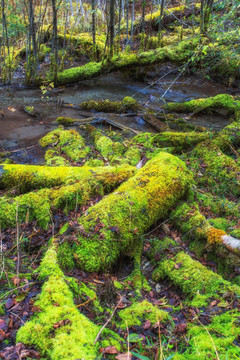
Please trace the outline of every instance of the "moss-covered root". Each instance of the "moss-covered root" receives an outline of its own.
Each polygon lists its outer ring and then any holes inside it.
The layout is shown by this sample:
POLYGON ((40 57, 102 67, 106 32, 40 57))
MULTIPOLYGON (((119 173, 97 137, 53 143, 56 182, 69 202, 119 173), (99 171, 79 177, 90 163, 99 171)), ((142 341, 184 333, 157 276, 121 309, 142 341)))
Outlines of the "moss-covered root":
POLYGON ((64 130, 62 126, 58 127, 60 128, 54 130, 50 132, 39 141, 40 145, 45 148, 49 148, 45 155, 45 158, 47 162, 47 165, 56 165, 56 158, 60 157, 67 162, 68 160, 75 162, 80 160, 86 157, 90 150, 90 148, 85 146, 83 139, 80 134, 76 131, 72 129, 68 130, 64 130))
POLYGON ((158 281, 166 276, 176 285, 181 288, 181 289, 191 302, 191 305, 196 307, 205 306, 209 304, 212 298, 220 299, 225 292, 229 292, 233 295, 238 296, 240 295, 240 289, 237 285, 233 285, 229 282, 223 279, 220 275, 209 270, 207 268, 197 261, 192 259, 190 255, 178 250, 174 257, 169 258, 162 256, 163 261, 159 262, 158 265, 153 274, 154 281, 158 281))
MULTIPOLYGON (((211 312, 213 300, 220 306, 216 308, 220 312, 222 303, 222 314, 212 318, 211 324, 207 326, 207 330, 201 325, 196 316, 194 324, 188 323, 188 334, 190 339, 189 346, 182 355, 174 353, 173 359, 179 360, 188 359, 186 360, 216 359, 216 350, 225 359, 228 352, 233 355, 239 353, 238 349, 233 343, 238 337, 240 332, 237 326, 237 319, 239 316, 239 311, 237 307, 233 310, 232 303, 236 302, 240 294, 240 288, 223 279, 221 276, 208 269, 197 261, 192 259, 190 256, 179 249, 179 245, 174 240, 167 238, 161 240, 157 239, 152 248, 150 256, 156 264, 156 257, 162 259, 157 262, 157 266, 153 274, 153 279, 157 282, 167 277, 175 285, 182 290, 186 297, 186 304, 198 308, 209 306, 211 312)), ((238 360, 238 356, 234 356, 230 358, 238 360)))
POLYGON ((36 189, 72 184, 80 180, 89 181, 93 178, 103 182, 106 185, 117 185, 131 176, 136 172, 135 168, 129 165, 114 167, 107 166, 105 167, 96 167, 92 168, 88 166, 78 167, 52 167, 42 166, 26 165, 4 164, 0 166, 0 189, 14 189, 16 194, 16 190, 20 193, 24 193, 36 189))
POLYGON ((137 135, 131 140, 131 144, 144 146, 146 148, 154 148, 152 147, 161 148, 174 148, 175 153, 178 152, 182 152, 183 150, 187 150, 192 148, 196 145, 210 138, 210 134, 207 132, 203 133, 187 132, 172 132, 166 131, 168 132, 162 132, 158 134, 145 133, 137 135))
POLYGON ((125 329, 128 327, 137 326, 141 326, 144 321, 149 320, 151 323, 153 325, 159 321, 163 323, 170 320, 170 318, 167 312, 160 309, 156 306, 152 305, 151 303, 146 300, 142 300, 144 301, 134 303, 134 304, 125 309, 120 311, 118 314, 121 320, 121 328, 125 329))
POLYGON ((169 103, 164 106, 164 109, 170 112, 185 113, 195 113, 216 111, 225 110, 227 115, 235 115, 237 118, 240 111, 240 101, 234 99, 234 97, 230 95, 221 94, 214 97, 207 98, 194 100, 182 103, 169 103))
POLYGON ((196 240, 206 240, 210 245, 216 246, 221 245, 236 256, 240 257, 240 240, 234 238, 226 234, 225 231, 212 227, 209 222, 200 212, 197 203, 190 204, 190 205, 186 203, 179 206, 172 212, 171 217, 173 221, 184 234, 189 234, 190 237, 196 240))
POLYGON ((134 168, 129 167, 124 169, 114 168, 107 168, 110 170, 94 174, 91 170, 89 176, 68 185, 64 185, 58 188, 47 188, 41 189, 36 192, 31 192, 18 196, 14 198, 0 197, 0 224, 1 228, 12 227, 16 226, 16 215, 17 213, 19 223, 37 220, 39 226, 46 228, 51 220, 51 215, 58 209, 63 209, 67 212, 85 204, 92 198, 99 195, 102 196, 113 190, 123 181, 134 175, 136 171, 134 168))
POLYGON ((48 251, 45 256, 40 267, 39 277, 43 279, 47 279, 43 286, 41 293, 35 304, 39 310, 35 316, 23 326, 19 330, 17 334, 17 342, 21 342, 28 345, 36 346, 43 356, 53 360, 68 360, 83 359, 90 360, 97 359, 99 350, 99 344, 94 345, 94 341, 100 329, 100 328, 89 320, 82 314, 78 310, 73 301, 73 295, 67 283, 64 275, 58 266, 56 246, 52 246, 48 251))
POLYGON ((235 160, 229 156, 224 153, 221 149, 228 147, 228 142, 224 137, 219 137, 214 140, 202 142, 195 147, 191 154, 195 163, 198 164, 197 173, 199 175, 199 167, 201 167, 201 176, 197 176, 197 180, 198 184, 205 186, 207 185, 212 187, 214 192, 218 194, 232 194, 236 196, 240 196, 240 168, 235 160), (204 164, 204 166, 200 165, 204 164))
POLYGON ((133 111, 137 111, 140 107, 140 106, 136 100, 130 97, 126 97, 121 101, 117 101, 113 102, 108 100, 104 100, 94 101, 93 100, 84 102, 79 105, 82 109, 88 110, 92 110, 100 112, 104 112, 109 113, 109 112, 118 113, 122 113, 126 112, 130 110, 133 111))
POLYGON ((74 251, 82 268, 91 271, 97 271, 108 268, 114 264, 119 256, 123 253, 129 254, 131 249, 137 244, 136 237, 141 235, 160 218, 164 218, 172 206, 181 198, 185 195, 191 183, 192 178, 184 163, 178 158, 166 153, 161 153, 150 161, 133 177, 123 184, 113 193, 107 196, 94 206, 88 209, 88 215, 78 219, 82 229, 78 241, 78 245, 74 244, 74 251))
POLYGON ((109 161, 112 165, 117 164, 128 164, 136 166, 141 159, 141 155, 140 151, 137 147, 133 146, 131 148, 127 149, 124 145, 119 142, 113 142, 109 137, 102 135, 101 131, 98 130, 93 126, 89 124, 86 127, 86 129, 90 134, 93 138, 95 147, 105 159, 109 161))

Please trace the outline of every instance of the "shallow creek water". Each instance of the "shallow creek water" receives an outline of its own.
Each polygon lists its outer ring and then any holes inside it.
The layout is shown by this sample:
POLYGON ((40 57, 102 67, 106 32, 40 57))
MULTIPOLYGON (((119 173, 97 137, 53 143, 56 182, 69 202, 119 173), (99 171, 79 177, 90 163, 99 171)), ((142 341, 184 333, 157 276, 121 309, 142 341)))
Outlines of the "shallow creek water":
MULTIPOLYGON (((97 80, 86 81, 73 87, 59 88, 53 89, 49 95, 49 98, 42 98, 42 94, 40 89, 27 88, 21 85, 6 86, 0 87, 0 152, 11 150, 15 159, 20 162, 41 163, 43 160, 43 153, 36 145, 38 139, 51 130, 58 126, 52 123, 60 116, 65 116, 79 119, 83 119, 94 114, 88 112, 82 111, 72 108, 65 107, 64 104, 72 104, 77 106, 82 102, 90 100, 102 100, 109 99, 112 101, 120 101, 126 96, 131 96, 138 100, 142 105, 146 105, 158 110, 163 102, 161 99, 163 93, 165 101, 170 101, 181 102, 201 97, 213 96, 228 91, 218 84, 207 81, 196 80, 193 78, 181 78, 166 92, 174 77, 166 77, 163 82, 150 85, 140 82, 130 80, 120 77, 122 76, 118 73, 108 75, 97 80), (36 113, 35 117, 29 115, 23 110, 25 106, 33 106, 36 113), (57 105, 59 102, 64 105, 59 107, 57 105)), ((137 131, 143 131, 154 132, 153 128, 142 120, 137 115, 129 116, 99 113, 97 116, 115 120, 137 131)), ((199 116, 196 118, 187 119, 189 122, 210 128, 214 130, 219 130, 228 124, 228 119, 223 115, 218 115, 199 116)))

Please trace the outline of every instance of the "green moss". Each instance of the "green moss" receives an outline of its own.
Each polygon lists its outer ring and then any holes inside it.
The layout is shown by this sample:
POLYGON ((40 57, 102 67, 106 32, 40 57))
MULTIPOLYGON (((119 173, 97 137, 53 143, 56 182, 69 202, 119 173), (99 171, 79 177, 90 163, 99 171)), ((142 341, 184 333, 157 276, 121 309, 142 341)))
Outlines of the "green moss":
POLYGON ((156 135, 154 135, 151 141, 152 144, 157 145, 161 147, 177 147, 183 149, 187 149, 194 146, 199 143, 203 142, 203 141, 208 139, 211 138, 209 133, 208 132, 204 133, 196 133, 190 132, 186 133, 180 132, 181 133, 175 132, 163 132, 165 133, 160 133, 156 135))
POLYGON ((213 320, 210 325, 205 326, 201 325, 190 325, 190 329, 188 333, 189 341, 189 346, 186 352, 181 355, 180 354, 172 356, 174 360, 193 360, 195 359, 200 360, 208 358, 212 360, 216 358, 217 353, 219 359, 228 359, 235 360, 239 359, 239 347, 235 343, 240 335, 239 320, 239 313, 236 309, 218 316, 216 316, 213 320))
POLYGON ((159 264, 153 274, 154 281, 158 281, 163 278, 163 275, 167 276, 175 285, 179 286, 184 293, 189 297, 192 306, 200 307, 209 303, 212 297, 219 299, 225 292, 231 292, 229 293, 240 295, 240 289, 236 286, 225 280, 219 275, 207 269, 207 268, 197 261, 192 259, 190 256, 183 252, 179 252, 172 259, 166 259, 159 264))
MULTIPOLYGON (((82 314, 78 310, 73 301, 73 295, 57 262, 57 249, 54 244, 47 252, 41 264, 39 270, 41 278, 48 278, 44 284, 40 295, 34 306, 38 306, 39 312, 33 318, 22 326, 18 331, 16 340, 27 345, 34 345, 42 354, 52 360, 61 359, 75 360, 76 358, 90 360, 96 359, 98 356, 100 344, 94 345, 94 341, 100 329, 100 328, 89 320, 82 314)), ((110 337, 112 333, 109 330, 102 335, 110 337)), ((117 335, 113 336, 115 342, 117 335)))
POLYGON ((69 271, 73 270, 74 266, 75 266, 74 257, 71 246, 66 241, 58 246, 58 263, 60 267, 63 271, 69 271))
POLYGON ((153 325, 159 321, 163 323, 169 320, 169 316, 167 312, 164 311, 153 305, 146 300, 141 301, 143 302, 137 302, 125 309, 121 310, 118 314, 122 321, 120 326, 124 329, 128 327, 134 327, 132 326, 142 325, 144 321, 149 320, 151 323, 153 325))
MULTIPOLYGON (((42 189, 36 192, 31 192, 18 196, 14 198, 0 197, 0 223, 2 228, 9 227, 14 227, 16 224, 16 213, 18 213, 18 223, 36 220, 40 226, 46 228, 50 221, 52 212, 54 213, 57 209, 63 209, 67 212, 75 209, 87 203, 92 197, 106 194, 111 191, 124 180, 132 176, 136 172, 135 168, 125 166, 121 168, 115 168, 105 167, 100 169, 96 168, 96 174, 89 168, 85 168, 86 172, 82 172, 83 177, 73 184, 65 185, 58 188, 42 189)), ((71 168, 76 170, 78 169, 83 170, 83 168, 71 168)), ((72 181, 76 180, 73 175, 72 181)), ((63 174, 67 176, 67 171, 63 174)), ((72 174, 74 175, 74 170, 72 174)))
POLYGON ((88 166, 78 167, 53 167, 29 165, 9 165, 0 165, 0 189, 9 189, 13 188, 21 193, 36 189, 40 189, 44 187, 51 187, 63 185, 72 184, 78 181, 89 181, 93 178, 103 181, 105 185, 110 187, 118 184, 122 181, 131 176, 136 172, 135 168, 129 165, 124 165, 116 167, 112 167, 108 166, 104 167, 101 166, 92 168, 88 166))
POLYGON ((153 224, 159 219, 164 218, 170 209, 179 199, 185 195, 191 183, 191 176, 182 161, 175 157, 165 153, 161 153, 146 165, 133 177, 123 184, 113 193, 102 199, 99 203, 88 209, 88 215, 79 219, 83 234, 79 236, 79 245, 74 245, 74 249, 82 268, 91 271, 98 271, 104 268, 109 268, 117 259, 121 253, 129 253, 130 249, 136 244, 136 238, 141 235, 153 224))
POLYGON ((237 196, 240 194, 240 186, 238 178, 239 168, 236 163, 233 159, 222 152, 219 147, 219 140, 222 138, 217 138, 216 141, 207 141, 197 145, 193 151, 192 156, 198 160, 196 161, 200 164, 204 164, 204 168, 201 170, 204 172, 203 176, 197 178, 197 182, 201 185, 207 185, 213 187, 216 194, 222 194, 231 193, 237 196))
POLYGON ((121 101, 117 101, 113 102, 108 100, 104 100, 94 101, 92 100, 84 102, 79 105, 81 109, 90 110, 94 110, 100 112, 106 112, 121 113, 126 112, 130 110, 136 111, 139 107, 139 106, 138 102, 134 99, 130 97, 126 97, 121 101))
MULTIPOLYGON (((51 146, 54 151, 55 155, 59 156, 63 155, 67 157, 70 161, 78 161, 86 157, 90 150, 87 146, 86 148, 82 138, 78 132, 74 130, 64 130, 61 128, 52 131, 42 138, 39 143, 43 148, 51 146)), ((47 158, 49 161, 49 152, 47 158)))
POLYGON ((132 146, 125 152, 123 161, 121 162, 127 162, 125 163, 129 164, 133 166, 136 166, 139 162, 141 159, 141 154, 140 150, 136 147, 132 146))
POLYGON ((184 112, 189 113, 194 113, 194 114, 202 112, 209 112, 216 111, 224 109, 228 115, 232 115, 237 113, 240 109, 240 101, 235 100, 233 96, 225 94, 219 94, 214 97, 210 97, 205 99, 190 100, 192 101, 181 103, 169 103, 163 107, 168 111, 174 111, 180 113, 184 112))
POLYGON ((106 61, 97 63, 91 62, 83 66, 69 69, 65 70, 58 74, 57 84, 61 85, 79 82, 81 80, 89 79, 98 76, 102 73, 106 73, 120 69, 132 67, 137 66, 144 66, 166 61, 171 61, 175 62, 180 63, 184 61, 190 57, 196 47, 197 47, 199 40, 197 36, 196 38, 188 40, 184 40, 173 46, 169 46, 155 50, 151 50, 147 52, 143 52, 139 54, 134 53, 128 54, 127 52, 123 52, 106 61))

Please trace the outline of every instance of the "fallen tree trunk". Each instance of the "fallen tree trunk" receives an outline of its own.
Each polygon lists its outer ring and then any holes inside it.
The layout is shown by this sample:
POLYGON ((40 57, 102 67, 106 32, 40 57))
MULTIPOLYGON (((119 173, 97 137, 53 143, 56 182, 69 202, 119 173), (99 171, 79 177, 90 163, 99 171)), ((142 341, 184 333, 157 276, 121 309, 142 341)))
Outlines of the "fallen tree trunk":
POLYGON ((94 206, 88 209, 87 215, 79 219, 79 222, 81 230, 77 242, 73 247, 74 253, 80 267, 89 271, 98 271, 111 267, 117 260, 121 254, 130 254, 138 244, 136 240, 139 236, 143 235, 145 231, 159 219, 164 218, 170 209, 181 198, 186 194, 192 182, 192 178, 184 163, 178 158, 166 153, 160 153, 144 167, 133 177, 123 184, 113 193, 107 196, 94 206))
MULTIPOLYGON (((171 216, 172 220, 177 227, 183 232, 183 237, 185 234, 189 237, 198 241, 205 240, 211 245, 216 246, 221 245, 227 249, 229 253, 230 252, 240 258, 240 240, 234 238, 226 233, 225 231, 214 228, 204 216, 200 212, 196 203, 188 204, 186 203, 179 206, 172 212, 171 216)), ((235 259, 235 265, 236 263, 236 257, 235 259)))
POLYGON ((110 72, 130 67, 139 66, 145 66, 167 61, 172 61, 178 63, 184 62, 187 59, 189 59, 198 45, 198 39, 185 40, 176 45, 172 46, 168 46, 154 50, 152 50, 138 54, 134 53, 130 54, 122 53, 114 57, 103 62, 91 62, 83 66, 67 69, 58 74, 57 85, 62 85, 76 83, 83 80, 94 78, 102 74, 110 73, 110 72))
POLYGON ((130 177, 135 173, 136 169, 130 165, 126 165, 117 167, 112 167, 108 166, 104 167, 91 167, 87 166, 77 167, 51 167, 45 166, 23 165, 10 165, 4 164, 0 166, 0 189, 13 189, 14 187, 15 192, 24 193, 35 189, 48 188, 74 183, 77 181, 83 180, 87 182, 94 178, 103 182, 104 186, 114 186, 130 177))
MULTIPOLYGON (((136 168, 127 167, 125 164, 125 169, 107 167, 102 169, 106 170, 94 173, 94 170, 90 169, 88 176, 82 176, 85 172, 80 173, 78 180, 75 178, 69 178, 74 184, 63 185, 58 188, 45 188, 34 192, 30 192, 13 198, 0 197, 0 224, 1 228, 12 227, 16 226, 16 215, 19 223, 23 222, 27 223, 34 220, 37 220, 38 225, 45 228, 51 221, 52 213, 58 209, 62 209, 67 212, 71 210, 77 210, 80 206, 84 205, 92 198, 99 195, 102 196, 113 190, 125 180, 134 175, 136 171, 136 168)), ((39 175, 39 172, 35 172, 36 176, 39 175)), ((27 188, 30 188, 31 183, 29 183, 27 188)))

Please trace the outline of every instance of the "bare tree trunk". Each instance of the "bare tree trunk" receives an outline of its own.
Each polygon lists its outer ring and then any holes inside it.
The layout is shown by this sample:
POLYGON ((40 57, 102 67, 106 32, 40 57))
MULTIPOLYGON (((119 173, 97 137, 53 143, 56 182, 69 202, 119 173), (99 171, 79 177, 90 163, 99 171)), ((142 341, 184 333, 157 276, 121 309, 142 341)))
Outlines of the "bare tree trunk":
MULTIPOLYGON (((4 65, 7 66, 7 73, 8 81, 6 82, 10 83, 11 81, 11 68, 8 67, 6 63, 5 46, 7 47, 7 52, 9 60, 9 65, 10 63, 10 50, 9 45, 8 32, 6 19, 5 10, 5 0, 1 0, 2 14, 2 29, 3 45, 4 61, 4 65)), ((5 82, 5 79, 4 80, 5 82)))
POLYGON ((95 0, 92 0, 92 30, 93 46, 93 56, 95 59, 96 55, 96 21, 95 10, 96 12, 95 7, 95 0))
POLYGON ((29 45, 29 52, 28 50, 29 57, 28 61, 29 65, 29 80, 34 80, 36 75, 37 67, 38 63, 37 58, 37 50, 36 37, 35 20, 33 4, 33 0, 29 0, 29 40, 30 38, 29 45), (31 45, 32 43, 32 47, 31 49, 31 45))
POLYGON ((57 13, 56 0, 51 0, 52 4, 53 18, 53 30, 52 45, 53 59, 52 63, 53 69, 53 77, 55 83, 57 81, 58 63, 58 48, 57 29, 57 13))
POLYGON ((110 0, 110 4, 109 17, 110 18, 109 23, 110 41, 110 57, 112 57, 114 52, 114 24, 115 6, 115 0, 110 0))

